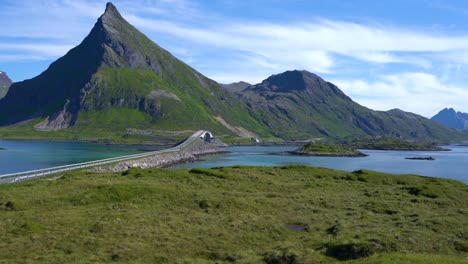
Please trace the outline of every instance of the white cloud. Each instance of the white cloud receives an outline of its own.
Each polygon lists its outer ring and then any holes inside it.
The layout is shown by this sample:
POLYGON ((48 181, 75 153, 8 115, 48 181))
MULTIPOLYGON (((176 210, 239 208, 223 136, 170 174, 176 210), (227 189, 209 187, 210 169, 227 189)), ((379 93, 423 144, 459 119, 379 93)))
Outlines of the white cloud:
POLYGON ((356 101, 363 105, 376 110, 389 110, 395 108, 399 108, 403 110, 418 113, 429 118, 445 107, 453 107, 460 111, 468 111, 466 103, 468 96, 468 90, 460 87, 441 82, 437 77, 431 74, 416 72, 409 72, 400 74, 386 75, 379 76, 376 81, 372 82, 364 80, 333 80, 333 82, 356 101))
POLYGON ((63 55, 70 50, 74 46, 70 45, 65 45, 43 44, 24 44, 20 43, 10 44, 4 44, 0 43, 0 50, 5 51, 14 51, 27 52, 34 55, 31 56, 43 55, 48 57, 55 56, 59 56, 63 55))

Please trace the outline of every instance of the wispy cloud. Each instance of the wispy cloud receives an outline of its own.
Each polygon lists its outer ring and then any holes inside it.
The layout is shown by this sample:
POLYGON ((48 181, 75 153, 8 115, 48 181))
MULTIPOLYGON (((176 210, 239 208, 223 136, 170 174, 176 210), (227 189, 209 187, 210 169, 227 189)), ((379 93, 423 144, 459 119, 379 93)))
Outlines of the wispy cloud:
POLYGON ((0 43, 0 50, 5 51, 13 51, 13 52, 17 51, 26 52, 30 54, 41 55, 48 57, 54 57, 63 55, 73 47, 72 45, 65 45, 43 44, 36 43, 32 44, 14 43, 8 44, 4 44, 0 43))
POLYGON ((415 112, 427 117, 431 117, 444 108, 448 106, 454 107, 458 109, 464 109, 466 106, 466 100, 468 97, 468 90, 461 87, 444 83, 434 75, 420 72, 409 72, 400 74, 386 75, 378 76, 377 80, 373 81, 361 80, 341 80, 337 79, 332 81, 358 102, 373 109, 380 110, 387 110, 395 108, 399 108, 408 111, 415 112))

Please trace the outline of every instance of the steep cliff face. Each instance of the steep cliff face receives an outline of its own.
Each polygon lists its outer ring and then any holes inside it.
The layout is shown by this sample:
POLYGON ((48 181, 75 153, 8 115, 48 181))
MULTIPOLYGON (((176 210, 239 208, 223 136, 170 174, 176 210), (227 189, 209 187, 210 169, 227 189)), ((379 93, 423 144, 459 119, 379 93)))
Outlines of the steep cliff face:
POLYGON ((0 71, 0 99, 4 97, 8 91, 10 86, 11 86, 12 82, 11 80, 5 72, 0 71))

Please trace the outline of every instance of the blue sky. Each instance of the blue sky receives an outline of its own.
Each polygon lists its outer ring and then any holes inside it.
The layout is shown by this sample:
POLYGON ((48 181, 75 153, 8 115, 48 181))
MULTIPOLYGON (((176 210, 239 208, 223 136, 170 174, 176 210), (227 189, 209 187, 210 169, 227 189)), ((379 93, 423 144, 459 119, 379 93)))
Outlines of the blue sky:
MULTIPOLYGON (((214 80, 224 83, 239 81, 257 83, 273 74, 295 69, 311 71, 336 84, 355 101, 375 110, 386 110, 397 108, 430 117, 446 106, 468 113, 468 1, 415 0, 365 1, 261 0, 242 1, 238 0, 201 1, 177 0, 121 0, 113 2, 125 18, 154 41, 188 64, 214 80)), ((0 71, 6 71, 15 82, 31 78, 45 70, 49 64, 75 46, 87 35, 98 18, 104 11, 106 1, 72 0, 0 0, 0 71)))

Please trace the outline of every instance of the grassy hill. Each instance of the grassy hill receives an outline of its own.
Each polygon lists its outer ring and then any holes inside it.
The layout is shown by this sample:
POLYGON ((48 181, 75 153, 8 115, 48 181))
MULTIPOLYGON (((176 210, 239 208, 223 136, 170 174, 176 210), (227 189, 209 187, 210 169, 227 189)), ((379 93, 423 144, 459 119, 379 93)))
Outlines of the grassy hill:
POLYGON ((340 260, 353 260, 345 263, 465 263, 468 250, 468 234, 464 227, 468 226, 468 188, 465 184, 450 180, 407 175, 399 176, 367 171, 346 172, 301 166, 272 167, 239 167, 212 169, 170 170, 160 169, 142 170, 136 169, 121 173, 104 173, 75 172, 31 181, 0 186, 0 258, 2 262, 85 263, 95 262, 156 263, 334 263, 340 260))

